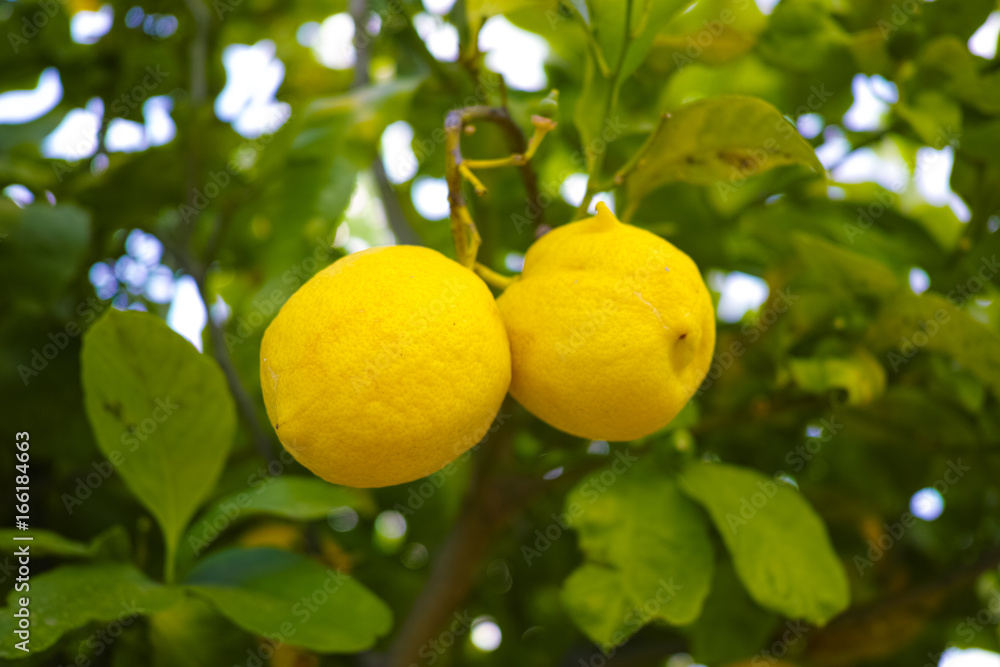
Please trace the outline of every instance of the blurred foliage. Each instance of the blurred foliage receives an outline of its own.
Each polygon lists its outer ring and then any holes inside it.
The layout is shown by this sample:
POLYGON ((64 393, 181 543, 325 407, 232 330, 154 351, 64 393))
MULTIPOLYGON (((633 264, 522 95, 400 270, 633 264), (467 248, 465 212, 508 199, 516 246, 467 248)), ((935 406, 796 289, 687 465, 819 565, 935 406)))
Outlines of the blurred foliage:
MULTIPOLYGON (((389 653, 397 664, 662 665, 681 652, 706 665, 924 664, 948 645, 999 650, 1000 447, 1000 62, 972 54, 966 42, 998 7, 996 0, 782 0, 767 14, 753 0, 460 0, 443 18, 461 37, 457 62, 437 61, 417 32, 419 0, 117 2, 111 30, 91 45, 70 40, 72 16, 100 8, 94 0, 22 1, 0 4, 0 93, 33 88, 46 68, 58 69, 64 93, 55 108, 31 122, 0 125, 0 188, 17 183, 34 195, 31 205, 0 198, 0 396, 7 433, 30 432, 32 654, 14 649, 14 529, 0 531, 0 576, 8 607, 0 616, 0 659, 26 665, 371 665, 389 653), (609 191, 627 221, 662 235, 695 258, 718 296, 734 270, 766 280, 768 298, 736 321, 720 321, 715 363, 693 401, 666 430, 636 443, 587 443, 549 428, 509 401, 482 446, 451 470, 404 486, 361 492, 320 483, 279 449, 264 414, 258 379, 259 339, 283 302, 313 274, 346 252, 344 238, 376 242, 380 214, 395 237, 455 255, 447 220, 424 220, 411 198, 418 179, 445 176, 445 114, 472 105, 504 106, 524 135, 484 122, 462 138, 463 156, 486 160, 523 150, 533 113, 558 121, 525 169, 482 170, 484 196, 466 196, 483 240, 479 261, 503 273, 540 233, 585 212, 559 194, 568 176, 588 174, 586 198, 609 191), (213 314, 199 353, 165 325, 168 302, 116 275, 108 291, 90 280, 92 266, 121 264, 134 229, 156 236, 166 248, 158 261, 171 278, 190 277, 213 314), (212 108, 226 84, 225 49, 269 40, 285 71, 276 99, 288 110, 261 136, 242 136, 212 108), (505 86, 475 46, 483 23, 497 14, 547 41, 546 90, 527 92, 505 86), (135 153, 110 151, 103 141, 114 119, 143 122, 145 100, 167 96, 176 137, 135 153), (349 11, 357 23, 355 68, 328 69, 300 39, 302 25, 349 11), (102 101, 97 155, 73 162, 44 157, 43 142, 71 112, 102 101), (389 183, 380 156, 381 134, 396 120, 410 124, 416 171, 404 183, 389 183), (953 155, 949 185, 968 210, 968 217, 922 197, 914 182, 940 173, 953 155), (884 118, 861 129, 846 116, 858 99, 859 75, 883 94, 884 118), (504 633, 499 649, 485 652, 470 644, 467 619, 489 616, 504 633), (929 522, 910 514, 910 497, 925 486, 938 489, 946 509, 929 522), (400 637, 442 609, 446 619, 410 641, 414 655, 399 654, 400 637), (842 165, 877 154, 879 174, 850 179, 842 165), (465 560, 441 559, 463 540, 476 543, 465 560), (912 276, 926 275, 930 291, 914 294, 912 276), (363 214, 350 204, 371 197, 363 214)), ((11 446, 0 460, 3 482, 24 474, 11 446)), ((4 527, 13 525, 13 506, 3 505, 4 527)))

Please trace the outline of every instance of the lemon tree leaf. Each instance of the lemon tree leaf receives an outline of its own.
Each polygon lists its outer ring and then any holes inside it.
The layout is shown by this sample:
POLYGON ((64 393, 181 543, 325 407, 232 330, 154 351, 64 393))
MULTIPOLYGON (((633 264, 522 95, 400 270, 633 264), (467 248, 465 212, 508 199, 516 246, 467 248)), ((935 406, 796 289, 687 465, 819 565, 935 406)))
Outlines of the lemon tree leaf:
POLYGON ((687 466, 680 477, 681 489, 708 511, 732 557, 736 571, 750 595, 761 606, 781 613, 790 618, 800 618, 821 626, 849 605, 849 590, 845 572, 831 545, 826 529, 818 515, 797 492, 752 470, 724 464, 696 464, 687 466))
POLYGON ((685 105, 666 116, 642 149, 630 172, 624 175, 630 197, 638 200, 657 188, 678 181, 702 185, 731 184, 780 166, 799 164, 823 175, 824 170, 812 147, 778 109, 760 99, 746 96, 726 95, 685 105))
POLYGON ((11 298, 46 301, 58 295, 72 278, 82 262, 89 240, 91 227, 90 214, 83 209, 70 205, 33 204, 19 210, 12 202, 0 200, 0 280, 9 285, 17 284, 18 290, 6 290, 1 302, 11 298))
POLYGON ((316 562, 294 553, 270 548, 222 550, 200 562, 184 581, 191 590, 212 602, 219 611, 245 630, 266 636, 278 635, 289 644, 323 652, 358 652, 368 649, 392 628, 392 613, 389 607, 366 588, 346 574, 325 568, 316 562))
POLYGON ((151 314, 133 311, 124 312, 111 309, 85 334, 81 356, 85 408, 99 447, 136 497, 147 507, 162 527, 170 556, 174 553, 178 539, 196 509, 214 487, 229 450, 235 426, 234 404, 224 377, 215 361, 197 352, 189 342, 169 328, 163 320, 151 314))
POLYGON ((730 562, 724 560, 717 568, 711 591, 700 617, 687 631, 691 641, 691 655, 701 664, 722 665, 736 662, 740 659, 752 654, 765 644, 778 619, 777 615, 763 610, 749 598, 730 562))
MULTIPOLYGON (((38 653, 55 644, 63 634, 92 622, 107 623, 117 621, 125 622, 137 616, 163 610, 176 603, 182 596, 180 589, 164 586, 150 580, 132 565, 120 563, 99 563, 101 564, 67 565, 34 577, 30 580, 30 612, 32 620, 29 647, 32 653, 38 653)), ((29 655, 14 646, 20 640, 14 633, 18 621, 13 614, 20 608, 18 600, 26 594, 15 590, 8 595, 6 608, 0 610, 0 658, 21 658, 29 655)))
POLYGON ((817 283, 831 289, 845 290, 854 294, 882 297, 895 294, 900 289, 900 283, 891 270, 883 263, 875 259, 813 235, 793 231, 792 241, 808 276, 817 283))
MULTIPOLYGON (((996 395, 1000 395, 1000 333, 975 319, 965 311, 955 306, 952 300, 960 303, 964 297, 957 291, 950 292, 948 297, 933 293, 917 294, 901 291, 895 297, 884 302, 869 331, 869 342, 877 349, 888 351, 885 358, 890 371, 898 371, 912 358, 924 349, 948 355, 989 386, 996 395)), ((1000 270, 994 259, 993 266, 1000 270)))
POLYGON ((708 593, 713 567, 713 552, 704 515, 679 490, 674 481, 638 471, 630 471, 616 480, 612 487, 602 483, 598 474, 576 486, 566 499, 566 515, 579 535, 579 542, 588 562, 568 579, 562 595, 570 615, 593 640, 602 644, 619 645, 649 620, 657 618, 679 626, 695 620, 708 593), (610 590, 616 591, 613 604, 598 604, 610 590))
MULTIPOLYGON (((31 528, 31 553, 36 556, 55 556, 67 558, 88 558, 107 555, 123 556, 127 555, 130 540, 127 532, 122 526, 114 526, 98 535, 88 543, 84 543, 72 540, 52 531, 31 528)), ((2 529, 0 533, 0 552, 13 553, 25 543, 12 540, 16 536, 24 536, 23 532, 11 529, 2 529)))
POLYGON ((374 503, 369 493, 364 490, 332 485, 318 478, 286 475, 268 480, 266 484, 228 495, 213 504, 189 527, 179 554, 183 559, 200 553, 225 530, 237 521, 253 516, 266 515, 301 521, 309 521, 325 518, 332 509, 347 506, 369 514, 374 511, 374 503))
POLYGON ((885 368, 871 353, 864 349, 859 349, 851 357, 833 357, 793 358, 789 359, 789 371, 796 384, 805 390, 816 393, 824 393, 832 389, 839 388, 847 391, 849 404, 855 405, 869 403, 885 393, 886 385, 886 375, 885 368))

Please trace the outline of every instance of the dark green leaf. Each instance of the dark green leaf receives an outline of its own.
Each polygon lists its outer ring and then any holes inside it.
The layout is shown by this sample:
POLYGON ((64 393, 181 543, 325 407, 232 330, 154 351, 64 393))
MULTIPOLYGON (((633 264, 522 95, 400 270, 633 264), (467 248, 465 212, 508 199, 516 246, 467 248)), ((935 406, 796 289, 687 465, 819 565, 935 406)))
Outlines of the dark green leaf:
POLYGON ((291 552, 267 548, 225 550, 204 560, 187 576, 184 583, 192 590, 209 600, 226 616, 245 629, 263 636, 279 636, 287 643, 322 652, 353 653, 371 648, 379 637, 384 636, 392 627, 392 613, 388 606, 358 582, 346 574, 325 568, 318 563, 291 552))

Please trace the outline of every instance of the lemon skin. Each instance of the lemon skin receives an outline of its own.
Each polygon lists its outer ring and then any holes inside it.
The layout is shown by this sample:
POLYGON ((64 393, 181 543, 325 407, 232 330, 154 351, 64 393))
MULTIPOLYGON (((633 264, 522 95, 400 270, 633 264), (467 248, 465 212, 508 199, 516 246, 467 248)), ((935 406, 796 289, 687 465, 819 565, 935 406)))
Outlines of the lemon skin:
POLYGON ((511 393, 527 410, 561 431, 589 439, 623 441, 644 437, 667 425, 695 393, 710 367, 715 341, 715 319, 711 297, 694 262, 672 244, 648 231, 622 223, 601 202, 597 216, 558 227, 535 242, 526 253, 522 276, 497 299, 510 339, 513 367, 511 393))
POLYGON ((341 259, 314 276, 289 299, 266 331, 261 345, 260 376, 268 416, 284 447, 301 463, 326 481, 356 487, 380 487, 409 482, 437 471, 477 443, 488 430, 508 389, 511 369, 508 339, 490 289, 470 270, 426 247, 394 246, 360 251, 341 259))

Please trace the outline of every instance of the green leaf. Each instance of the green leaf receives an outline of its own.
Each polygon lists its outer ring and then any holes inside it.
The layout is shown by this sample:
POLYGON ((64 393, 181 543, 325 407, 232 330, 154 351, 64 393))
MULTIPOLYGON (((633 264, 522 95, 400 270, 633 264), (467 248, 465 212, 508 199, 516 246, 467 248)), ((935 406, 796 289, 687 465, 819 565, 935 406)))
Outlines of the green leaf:
POLYGON ((8 607, 0 610, 0 657, 9 658, 25 657, 29 655, 14 647, 20 640, 14 633, 18 621, 13 615, 20 606, 18 600, 22 597, 30 597, 31 629, 29 647, 32 653, 38 653, 55 644, 63 634, 92 622, 106 623, 128 619, 166 609, 178 601, 182 595, 179 589, 165 587, 150 580, 131 565, 119 563, 94 564, 65 566, 32 578, 30 582, 30 595, 13 590, 7 597, 8 607))
POLYGON ((117 469, 130 489, 157 519, 163 531, 168 551, 168 573, 181 533, 198 506, 212 490, 228 454, 235 426, 235 409, 226 381, 215 360, 203 355, 156 316, 147 313, 110 310, 85 334, 81 356, 83 385, 86 411, 100 449, 117 469))
POLYGON ((855 405, 869 403, 884 394, 886 387, 886 373, 884 367, 871 353, 864 349, 858 349, 851 357, 836 357, 794 358, 789 359, 789 371, 796 384, 807 391, 822 394, 834 389, 845 389, 848 395, 848 404, 855 405))
POLYGON ((603 645, 619 645, 651 619, 660 619, 676 625, 689 624, 697 618, 709 589, 714 559, 705 518, 698 508, 680 493, 675 482, 660 475, 639 472, 635 470, 618 477, 610 487, 597 474, 581 483, 566 498, 566 516, 579 535, 579 544, 589 561, 568 579, 564 591, 564 601, 571 616, 591 639, 603 645), (615 591, 610 603, 605 603, 609 591, 615 591))
POLYGON ((370 513, 375 510, 371 496, 365 490, 336 486, 317 478, 286 475, 270 479, 265 483, 228 496, 211 505, 189 528, 180 552, 181 556, 188 557, 199 554, 224 530, 240 519, 262 515, 266 515, 301 521, 309 521, 325 518, 331 509, 346 506, 370 513))
POLYGON ((737 572, 750 595, 761 606, 781 613, 790 618, 800 618, 821 626, 849 605, 849 590, 845 572, 831 545, 827 532, 820 518, 798 492, 752 470, 724 464, 695 464, 686 468, 680 478, 682 490, 707 509, 731 555, 737 572))
POLYGON ((369 649, 392 628, 392 613, 389 607, 366 588, 348 575, 325 568, 316 562, 291 552, 268 548, 226 550, 206 558, 189 574, 184 583, 193 591, 211 601, 222 613, 244 629, 262 636, 280 635, 287 643, 317 651, 352 653, 369 649))
POLYGON ((811 146, 776 108, 761 99, 733 95, 699 101, 684 106, 666 116, 644 146, 633 168, 625 177, 630 198, 637 201, 653 190, 669 183, 679 181, 702 185, 724 186, 784 165, 801 164, 822 175, 824 170, 811 146))
MULTIPOLYGON (((91 558, 97 556, 112 555, 125 558, 129 549, 129 535, 122 526, 114 526, 94 537, 89 543, 83 543, 66 538, 57 533, 42 529, 31 529, 30 548, 33 556, 55 556, 67 558, 91 558)), ((4 528, 0 533, 0 552, 13 553, 27 542, 12 540, 16 536, 24 536, 23 532, 4 528)))
MULTIPOLYGON (((592 53, 588 54, 584 85, 574 111, 574 120, 585 148, 592 146, 607 124, 621 125, 619 117, 605 118, 610 97, 619 93, 614 84, 616 80, 621 83, 644 61, 651 51, 657 34, 681 10, 690 5, 692 0, 637 0, 627 3, 616 0, 592 0, 588 3, 589 11, 588 36, 600 56, 596 63, 592 53), (631 7, 631 16, 626 15, 631 7)), ((587 159, 592 160, 591 151, 587 150, 587 159)))
POLYGON ((817 283, 828 286, 829 289, 845 290, 852 294, 881 297, 896 293, 899 289, 899 281, 888 267, 878 260, 851 250, 822 238, 796 231, 792 238, 805 270, 817 283))
POLYGON ((835 60, 850 45, 850 37, 831 14, 829 1, 820 0, 783 0, 775 8, 770 18, 767 29, 761 36, 758 49, 765 59, 785 69, 802 72, 814 71, 835 60))
MULTIPOLYGON (((1000 334, 993 328, 974 319, 970 314, 954 305, 966 299, 958 290, 962 285, 949 293, 948 297, 932 293, 917 295, 903 291, 884 303, 869 330, 869 343, 878 350, 894 350, 885 357, 890 370, 898 371, 923 349, 946 354, 992 388, 995 395, 1000 396, 1000 334)), ((989 268, 990 259, 983 257, 984 268, 989 268)), ((999 267, 993 259, 994 272, 999 267)))
POLYGON ((712 585, 711 593, 705 603, 704 609, 697 622, 690 627, 691 654, 698 663, 709 665, 723 665, 737 662, 742 658, 753 654, 765 643, 776 623, 777 616, 763 610, 749 598, 730 562, 726 561, 719 564, 712 585))
POLYGON ((90 214, 83 209, 70 205, 52 206, 40 203, 19 209, 6 198, 0 200, 0 278, 6 285, 17 284, 18 290, 5 290, 4 301, 10 298, 45 302, 59 295, 78 271, 87 249, 91 231, 90 214))

